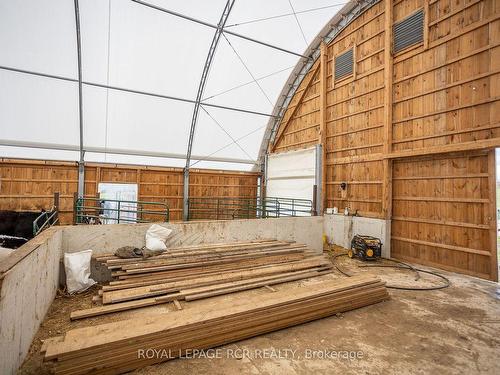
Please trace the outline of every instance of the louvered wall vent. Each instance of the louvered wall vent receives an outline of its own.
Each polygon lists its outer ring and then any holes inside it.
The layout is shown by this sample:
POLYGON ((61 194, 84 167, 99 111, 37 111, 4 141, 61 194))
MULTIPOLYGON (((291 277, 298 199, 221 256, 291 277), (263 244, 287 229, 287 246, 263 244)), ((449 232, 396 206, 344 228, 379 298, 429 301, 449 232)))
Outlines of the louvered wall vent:
POLYGON ((408 47, 419 43, 423 41, 424 21, 424 13, 423 9, 418 11, 394 25, 394 54, 408 47))
POLYGON ((343 53, 335 58, 335 79, 343 78, 353 74, 353 48, 343 53))

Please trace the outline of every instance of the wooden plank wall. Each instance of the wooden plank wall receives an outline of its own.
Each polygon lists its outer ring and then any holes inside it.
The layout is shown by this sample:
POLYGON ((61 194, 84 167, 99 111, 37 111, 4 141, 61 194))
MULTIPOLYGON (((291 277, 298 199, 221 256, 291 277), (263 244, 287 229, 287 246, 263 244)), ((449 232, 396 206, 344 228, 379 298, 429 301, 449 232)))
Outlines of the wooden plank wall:
MULTIPOLYGON (((449 1, 440 0, 428 5, 428 40, 422 45, 396 56, 394 60, 393 151, 421 149, 475 141, 500 137, 500 115, 498 102, 500 98, 500 22, 499 18, 500 4, 499 0, 487 0, 449 1)), ((397 4, 394 8, 394 20, 398 21, 418 9, 424 7, 424 0, 408 0, 397 4)))
POLYGON ((60 221, 63 223, 72 223, 73 201, 73 193, 77 191, 78 179, 78 170, 75 163, 57 163, 33 161, 18 161, 6 159, 0 159, 0 210, 6 210, 29 211, 39 211, 43 209, 49 210, 53 204, 53 196, 54 192, 60 192, 60 221))
MULTIPOLYGON (((71 224, 73 215, 73 194, 77 191, 78 177, 77 163, 26 160, 0 159, 0 210, 17 210, 38 211, 42 209, 50 209, 52 205, 54 192, 60 192, 60 219, 62 224, 71 224)), ((170 206, 170 220, 182 220, 183 176, 182 169, 174 168, 88 163, 85 169, 85 192, 87 197, 95 197, 98 191, 98 183, 103 182, 126 183, 138 183, 139 201, 146 201, 165 202, 170 206)), ((194 198, 232 197, 237 198, 257 198, 258 173, 246 172, 191 169, 190 174, 190 196, 194 198)))
MULTIPOLYGON (((419 150, 436 151, 455 145, 461 150, 473 145, 480 149, 482 141, 500 139, 500 22, 499 18, 500 4, 499 0, 437 1, 412 0, 397 3, 394 8, 394 22, 399 21, 416 10, 425 8, 427 25, 424 43, 394 56, 393 95, 392 151, 404 155, 417 154, 419 150)), ((497 280, 495 193, 495 172, 493 151, 478 153, 470 151, 457 154, 439 154, 430 159, 409 158, 394 162, 393 175, 392 252, 395 257, 490 279, 497 280)))
MULTIPOLYGON (((326 118, 325 137, 326 165, 326 207, 349 207, 352 212, 358 211, 360 215, 371 217, 382 217, 382 163, 383 93, 384 10, 383 3, 378 3, 362 14, 344 30, 326 48, 326 118), (336 82, 333 76, 333 58, 356 45, 354 75, 336 82), (347 182, 348 186, 346 190, 340 190, 340 182, 347 182), (355 161, 358 156, 365 156, 363 160, 355 161)), ((284 137, 278 137, 272 151, 279 152, 308 147, 319 142, 318 132, 320 121, 315 122, 312 134, 307 121, 300 121, 301 117, 291 116, 295 121, 290 122, 286 114, 279 128, 284 130, 284 137)), ((295 103, 301 106, 300 98, 301 92, 309 83, 306 76, 287 112, 302 113, 302 108, 295 109, 295 103)), ((320 100, 309 101, 306 113, 320 113, 320 100)), ((316 74, 320 71, 315 65, 311 70, 316 74)), ((314 82, 315 87, 320 82, 314 82)))
MULTIPOLYGON (((484 213, 495 209, 494 189, 490 187, 496 173, 484 155, 500 144, 500 0, 383 0, 372 6, 350 23, 324 50, 326 55, 318 60, 317 64, 325 63, 326 69, 316 65, 310 71, 311 77, 319 72, 319 77, 311 82, 325 88, 324 101, 319 92, 319 100, 308 103, 305 113, 324 113, 324 136, 317 136, 316 143, 322 143, 326 152, 325 169, 326 182, 324 207, 348 207, 362 216, 389 219, 394 215, 393 230, 400 238, 392 242, 393 253, 402 258, 443 267, 497 280, 495 230, 492 215, 464 217, 458 210, 452 208, 426 213, 421 211, 427 195, 391 178, 416 177, 405 182, 422 188, 424 172, 433 175, 444 169, 451 170, 468 163, 488 176, 482 176, 479 181, 465 182, 467 172, 461 171, 458 177, 425 186, 453 207, 455 198, 474 200, 465 204, 474 212, 480 204, 484 213), (396 54, 392 52, 392 25, 420 9, 424 10, 424 41, 396 54), (333 76, 335 57, 353 47, 354 75, 336 81, 333 76), (425 224, 425 230, 420 234, 426 243, 408 245, 402 239, 414 239, 415 212, 427 220, 440 221, 425 224), (448 223, 467 224, 461 243, 457 236, 457 227, 448 223), (424 163, 419 158, 426 155, 436 155, 424 163), (479 253, 466 252, 463 248, 483 251, 479 253), (342 182, 347 182, 347 190, 339 189, 342 182), (478 194, 487 201, 475 202, 478 194), (476 183, 480 193, 469 186, 476 183), (483 156, 476 156, 477 150, 483 150, 483 156)), ((306 133, 311 124, 293 114, 302 112, 302 91, 298 90, 279 129, 275 144, 269 148, 271 152, 280 152, 308 147, 314 144, 315 133, 306 133), (287 137, 290 128, 297 132, 287 137)), ((307 75, 300 88, 311 85, 307 75)), ((314 124, 313 130, 322 128, 314 124)))
POLYGON ((326 207, 336 206, 340 208, 349 207, 350 211, 369 217, 382 217, 382 175, 384 108, 384 3, 379 2, 362 14, 344 30, 338 36, 327 48, 326 140, 326 207), (353 75, 343 79, 334 80, 334 58, 353 47, 354 62, 353 75), (347 189, 343 190, 339 187, 342 182, 347 182, 347 189))
POLYGON ((490 178, 488 152, 473 152, 454 156, 424 157, 399 160, 394 163, 393 176, 392 256, 399 259, 436 266, 484 278, 490 278, 494 271, 493 267, 490 237, 491 222, 495 212, 494 203, 490 202, 490 178))
POLYGON ((320 76, 319 61, 317 61, 306 75, 288 106, 279 126, 279 130, 276 137, 276 141, 271 152, 282 152, 292 150, 299 148, 306 148, 318 143, 318 138, 320 122, 320 76))

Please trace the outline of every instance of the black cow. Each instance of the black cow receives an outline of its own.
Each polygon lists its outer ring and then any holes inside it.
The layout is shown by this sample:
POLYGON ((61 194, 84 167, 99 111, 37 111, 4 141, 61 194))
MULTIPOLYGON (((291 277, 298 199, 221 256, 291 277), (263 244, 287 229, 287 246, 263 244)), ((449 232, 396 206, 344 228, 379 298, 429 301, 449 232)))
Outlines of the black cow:
POLYGON ((41 212, 27 212, 5 211, 0 211, 0 246, 13 248, 17 248, 30 239, 33 238, 33 221, 39 216, 41 212))

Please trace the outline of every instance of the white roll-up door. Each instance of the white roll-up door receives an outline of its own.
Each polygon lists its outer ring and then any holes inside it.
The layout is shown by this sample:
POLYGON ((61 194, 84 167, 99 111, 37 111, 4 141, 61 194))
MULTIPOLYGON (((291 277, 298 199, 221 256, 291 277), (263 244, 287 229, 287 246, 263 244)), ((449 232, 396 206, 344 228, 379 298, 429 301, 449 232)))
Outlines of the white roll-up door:
POLYGON ((266 197, 292 198, 295 199, 305 199, 313 201, 314 190, 314 186, 319 184, 319 178, 316 153, 321 151, 318 147, 308 148, 308 149, 268 155, 266 179, 266 197))

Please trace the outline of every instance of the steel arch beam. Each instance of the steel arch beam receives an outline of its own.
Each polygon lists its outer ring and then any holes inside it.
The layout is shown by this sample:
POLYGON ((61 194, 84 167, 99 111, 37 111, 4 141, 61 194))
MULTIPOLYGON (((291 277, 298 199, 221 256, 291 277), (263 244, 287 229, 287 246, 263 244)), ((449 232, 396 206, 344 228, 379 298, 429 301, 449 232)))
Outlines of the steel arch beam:
MULTIPOLYGON (((152 151, 127 149, 92 146, 84 146, 83 151, 87 153, 109 154, 133 156, 173 159, 180 159, 185 160, 185 153, 172 153, 152 151)), ((80 151, 80 146, 74 145, 39 142, 34 142, 18 140, 0 139, 0 146, 39 149, 78 152, 80 151)), ((204 161, 253 165, 257 162, 253 160, 247 159, 223 157, 196 155, 192 155, 191 160, 204 161)))
POLYGON ((228 0, 226 4, 216 29, 205 63, 200 81, 193 112, 186 156, 186 165, 184 169, 183 212, 183 220, 187 221, 188 219, 189 180, 189 170, 191 159, 192 148, 199 111, 206 83, 214 56, 228 18, 235 1, 236 0, 228 0))
POLYGON ((85 186, 84 177, 84 158, 83 137, 83 95, 82 70, 81 47, 80 17, 79 6, 79 0, 74 0, 75 23, 76 35, 77 59, 78 83, 78 101, 79 123, 79 151, 78 174, 78 185, 77 189, 79 197, 83 197, 85 192, 84 191, 85 186))
MULTIPOLYGON (((123 92, 160 98, 170 100, 194 104, 197 101, 190 99, 174 96, 148 92, 140 90, 108 85, 92 82, 82 80, 82 85, 87 86, 102 88, 123 92)), ((80 80, 62 76, 43 73, 0 65, 0 70, 10 71, 25 74, 71 82, 78 83, 80 80)), ((268 117, 272 117, 272 114, 241 108, 202 102, 203 106, 208 107, 216 108, 238 112, 268 117)))
MULTIPOLYGON (((162 12, 180 18, 212 28, 217 30, 218 26, 180 13, 152 4, 139 0, 130 0, 136 3, 162 12)), ((230 35, 258 44, 277 50, 300 57, 309 58, 308 56, 286 49, 278 46, 255 39, 241 34, 224 29, 223 32, 230 35)))

